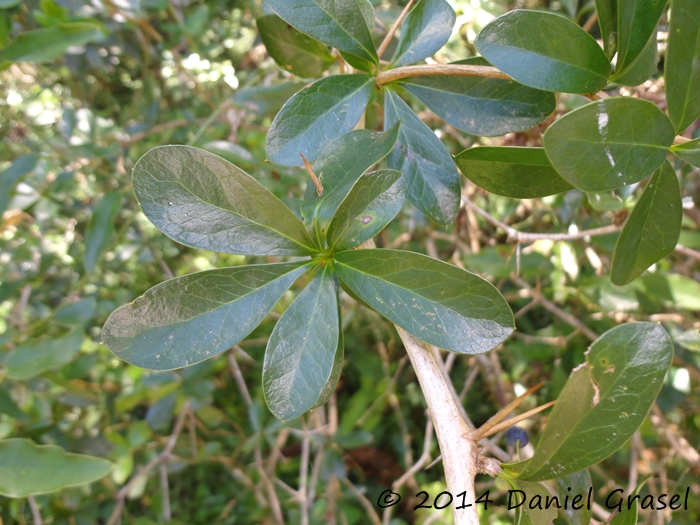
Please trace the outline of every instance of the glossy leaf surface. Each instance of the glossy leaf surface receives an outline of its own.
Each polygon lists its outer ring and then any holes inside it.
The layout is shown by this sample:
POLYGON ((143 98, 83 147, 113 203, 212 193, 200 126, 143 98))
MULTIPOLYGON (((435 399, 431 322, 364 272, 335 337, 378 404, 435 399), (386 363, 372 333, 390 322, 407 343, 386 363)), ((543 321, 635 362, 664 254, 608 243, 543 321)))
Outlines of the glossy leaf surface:
POLYGON ((382 230, 396 215, 401 209, 405 195, 404 180, 401 172, 394 170, 381 170, 363 175, 357 182, 339 207, 329 226, 327 236, 329 246, 337 250, 350 249, 371 238, 382 230))
POLYGON ((700 116, 700 30, 700 10, 695 0, 671 0, 671 16, 667 48, 665 59, 665 88, 669 116, 675 127, 677 133, 682 132, 700 116))
POLYGON ((465 176, 478 186, 494 194, 521 199, 538 198, 566 191, 574 188, 559 175, 550 162, 543 148, 505 147, 486 147, 469 148, 455 156, 455 162, 465 176))
POLYGON ((83 264, 86 272, 90 273, 94 271, 102 254, 107 248, 114 232, 115 219, 121 208, 122 193, 118 191, 106 193, 95 207, 85 234, 85 251, 83 255, 83 264))
POLYGON ((300 31, 318 40, 339 50, 367 61, 378 63, 378 58, 365 17, 367 14, 356 0, 337 2, 330 0, 265 0, 266 4, 270 6, 281 18, 300 31))
POLYGON ((52 492, 65 487, 73 486, 98 480, 110 473, 113 464, 105 459, 79 454, 68 453, 58 446, 52 445, 35 445, 31 440, 15 438, 0 441, 0 494, 9 497, 16 498, 52 492))
POLYGON ((668 0, 617 0, 618 31, 617 44, 617 59, 615 73, 613 78, 617 78, 631 68, 639 58, 650 37, 656 30, 656 26, 668 0))
POLYGON ((555 104, 554 94, 525 86, 512 81, 488 78, 459 76, 425 76, 405 79, 402 85, 437 115, 450 124, 461 130, 474 135, 492 136, 529 129, 540 123, 554 110, 555 104))
POLYGON ((309 261, 301 262, 243 266, 206 271, 172 279, 155 286, 134 301, 115 310, 106 321, 102 334, 103 341, 109 349, 122 359, 143 368, 158 370, 168 370, 191 365, 223 352, 246 337, 265 317, 296 279, 309 268, 309 261))
POLYGON ((674 130, 667 116, 653 103, 646 100, 628 97, 617 97, 596 101, 570 112, 552 124, 543 135, 543 142, 546 153, 557 171, 572 185, 584 191, 595 192, 611 190, 640 181, 660 167, 674 139, 674 130))
POLYGON ((444 0, 420 0, 405 18, 401 26, 401 37, 395 54, 391 62, 397 67, 414 63, 431 56, 443 47, 451 35, 456 19, 456 14, 450 5, 444 0))
POLYGON ((325 45, 318 41, 295 29, 279 17, 273 14, 259 17, 256 22, 260 36, 269 54, 279 66, 301 77, 320 77, 325 70, 333 63, 334 59, 325 45))
POLYGON ((304 204, 301 211, 305 224, 311 229, 315 229, 319 241, 325 237, 329 225, 338 208, 358 179, 370 168, 388 155, 397 140, 400 123, 383 133, 366 130, 355 130, 343 135, 327 145, 321 153, 313 168, 323 187, 322 195, 318 195, 313 184, 309 184, 304 204))
POLYGON ((658 47, 656 31, 654 31, 637 58, 624 73, 614 78, 614 82, 627 86, 637 86, 643 83, 647 80, 657 71, 658 57, 658 47))
POLYGON ((372 92, 374 80, 369 74, 349 74, 325 77, 304 88, 286 102, 271 124, 266 141, 266 154, 271 161, 280 164, 293 166, 302 165, 301 153, 310 161, 315 160, 326 145, 337 137, 353 129, 364 111, 372 92))
POLYGON ((549 497, 550 501, 553 495, 550 489, 543 483, 517 480, 517 487, 525 493, 526 497, 526 502, 518 509, 525 513, 525 518, 524 523, 529 522, 530 525, 550 525, 557 516, 557 510, 555 505, 546 506, 545 503, 549 497), (544 502, 539 506, 530 504, 533 500, 544 502))
POLYGON ((579 471, 556 479, 555 482, 559 497, 560 502, 564 502, 568 496, 570 504, 563 511, 570 525, 590 525, 591 511, 588 507, 586 499, 589 492, 593 486, 590 474, 587 468, 579 471), (577 495, 581 494, 583 498, 576 500, 577 495))
POLYGON ((610 58, 614 57, 617 47, 617 8, 618 0, 595 0, 598 23, 600 29, 606 55, 610 58))
POLYGON ((340 252, 334 255, 336 271, 341 280, 361 299, 392 322, 424 341, 450 351, 469 354, 483 353, 497 346, 513 332, 513 319, 511 310, 498 290, 482 278, 444 262, 416 253, 392 250, 373 249, 340 252))
POLYGON ((530 460, 513 465, 508 469, 521 479, 533 481, 552 479, 573 473, 600 462, 621 447, 639 427, 647 415, 660 390, 673 357, 673 344, 667 332, 658 324, 646 322, 622 324, 608 331, 592 344, 586 355, 586 362, 574 370, 559 397, 536 447, 535 454, 530 460))
POLYGON ((611 281, 617 285, 627 284, 643 273, 648 267, 669 254, 675 249, 680 234, 682 217, 682 203, 679 183, 674 171, 667 161, 651 178, 634 208, 618 238, 612 260, 611 281))
POLYGON ((560 92, 577 93, 595 92, 605 87, 611 72, 610 64, 604 52, 591 36, 569 19, 553 13, 531 10, 513 10, 491 22, 478 34, 475 44, 480 53, 491 63, 521 83, 536 88, 560 92))
POLYGON ((74 22, 70 23, 61 23, 45 28, 22 32, 9 44, 0 50, 0 64, 4 61, 15 62, 45 62, 53 60, 63 55, 69 47, 82 45, 98 40, 103 36, 99 25, 86 22, 74 22))
POLYGON ((17 346, 7 359, 7 378, 18 380, 25 380, 33 377, 49 369, 64 365, 72 360, 75 354, 79 352, 83 338, 82 328, 73 330, 64 336, 52 338, 45 338, 37 340, 29 340, 17 346))
POLYGON ((324 266, 292 303, 277 323, 268 342, 263 365, 263 387, 267 404, 274 415, 284 421, 296 418, 315 406, 332 376, 336 354, 339 349, 340 334, 338 290, 337 282, 330 267, 324 266))
POLYGON ((151 149, 136 164, 133 175, 134 191, 143 211, 152 223, 173 240, 192 247, 227 253, 254 255, 307 255, 317 251, 302 224, 284 204, 252 177, 236 166, 207 151, 185 146, 165 146, 151 149))
POLYGON ((684 143, 671 146, 671 151, 676 155, 686 162, 700 169, 700 138, 684 143))
POLYGON ((388 88, 385 92, 385 127, 393 126, 401 121, 401 128, 396 143, 387 160, 389 168, 400 170, 404 174, 407 199, 429 218, 440 224, 446 225, 453 222, 458 211, 460 196, 460 181, 456 167, 448 151, 432 130, 416 115, 400 97, 388 88))

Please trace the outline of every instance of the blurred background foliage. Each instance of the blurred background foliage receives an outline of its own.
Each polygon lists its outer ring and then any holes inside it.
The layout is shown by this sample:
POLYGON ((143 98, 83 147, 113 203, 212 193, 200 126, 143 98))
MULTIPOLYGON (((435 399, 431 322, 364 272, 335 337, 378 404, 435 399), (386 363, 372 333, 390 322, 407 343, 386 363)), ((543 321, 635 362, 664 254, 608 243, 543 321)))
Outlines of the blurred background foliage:
MULTIPOLYGON (((29 523, 35 510, 45 523, 71 524, 122 523, 302 523, 301 509, 308 509, 309 523, 449 523, 448 511, 414 511, 414 494, 423 489, 434 495, 445 489, 439 463, 402 479, 403 503, 384 513, 375 500, 425 454, 429 462, 440 454, 426 418, 425 404, 398 337, 389 322, 343 295, 346 359, 340 386, 328 405, 284 425, 270 414, 263 399, 260 377, 265 344, 275 321, 299 291, 294 287, 249 338, 227 354, 183 370, 154 373, 123 363, 100 344, 100 328, 111 311, 167 278, 213 268, 277 260, 203 252, 171 242, 144 218, 131 191, 130 172, 137 159, 154 145, 190 144, 218 153, 249 172, 294 209, 309 182, 304 171, 265 162, 264 143, 269 122, 287 98, 307 83, 274 65, 257 34, 255 19, 266 11, 258 0, 115 0, 0 0, 0 119, 0 439, 20 437, 111 460, 115 465, 111 475, 97 482, 25 500, 0 497, 0 524, 29 523), (52 29, 41 46, 26 44, 20 34, 43 28, 52 29)), ((407 203, 399 216, 377 239, 378 246, 410 249, 461 265, 497 284, 516 313, 518 332, 497 350, 477 357, 442 355, 471 420, 478 425, 531 385, 544 380, 545 386, 525 404, 528 409, 555 398, 572 368, 581 363, 590 337, 628 320, 661 321, 677 342, 675 363, 651 415, 629 444, 591 471, 597 499, 617 487, 632 487, 649 476, 642 493, 673 493, 691 486, 690 509, 676 512, 642 511, 643 523, 700 523, 700 334, 700 264, 677 251, 628 286, 616 287, 609 282, 610 259, 617 234, 565 242, 542 240, 522 247, 517 278, 515 247, 504 234, 463 206, 451 228, 437 227, 407 203)), ((623 220, 638 197, 633 188, 588 195, 577 190, 539 200, 518 200, 490 195, 461 179, 472 200, 510 226, 526 232, 575 232, 623 220)), ((452 0, 458 18, 451 40, 433 59, 443 64, 474 55, 473 38, 488 21, 512 8, 544 8, 571 17, 598 37, 593 0, 452 0)), ((453 155, 474 144, 535 146, 553 117, 533 130, 489 139, 465 135, 413 104, 453 155)), ((681 245, 700 249, 700 171, 677 162, 685 204, 681 245)), ((665 107, 662 75, 666 33, 661 19, 658 74, 638 88, 614 88, 665 107)), ((502 498, 507 489, 486 477, 477 479, 477 492, 489 489, 497 503, 482 514, 483 523, 512 523, 502 498)), ((405 3, 377 0, 374 36, 380 42, 405 3)), ((366 127, 382 130, 382 109, 377 101, 368 110, 366 127)), ((586 102, 578 95, 561 95, 555 116, 586 102)), ((524 425, 535 436, 547 418, 539 414, 524 425)), ((596 509, 595 521, 605 522, 605 510, 596 509)), ((686 132, 690 138, 700 135, 697 125, 686 132)), ((506 449, 501 433, 492 441, 506 449)))

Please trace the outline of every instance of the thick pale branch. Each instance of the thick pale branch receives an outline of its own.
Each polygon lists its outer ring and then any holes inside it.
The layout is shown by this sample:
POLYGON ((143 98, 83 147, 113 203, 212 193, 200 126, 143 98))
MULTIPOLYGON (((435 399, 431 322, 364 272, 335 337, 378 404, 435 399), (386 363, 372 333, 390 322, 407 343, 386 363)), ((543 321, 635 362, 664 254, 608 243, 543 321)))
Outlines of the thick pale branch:
POLYGON ((441 64, 425 64, 421 65, 404 66, 380 72, 376 79, 376 85, 380 86, 399 79, 420 76, 446 75, 455 76, 471 76, 493 78, 508 80, 512 80, 512 77, 502 72, 497 68, 490 66, 455 64, 439 65, 441 64))

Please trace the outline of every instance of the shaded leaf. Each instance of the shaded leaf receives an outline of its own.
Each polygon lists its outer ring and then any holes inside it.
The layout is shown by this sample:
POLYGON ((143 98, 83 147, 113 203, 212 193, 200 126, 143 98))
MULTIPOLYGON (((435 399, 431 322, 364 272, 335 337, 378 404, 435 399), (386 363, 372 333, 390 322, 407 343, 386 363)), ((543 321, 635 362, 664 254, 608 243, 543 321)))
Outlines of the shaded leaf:
POLYGON ((353 129, 363 113, 371 95, 374 82, 373 76, 363 74, 347 74, 323 78, 307 86, 286 102, 271 124, 266 141, 266 153, 269 159, 278 164, 294 166, 303 164, 299 153, 303 153, 309 162, 316 159, 324 146, 337 137, 353 129))
POLYGON ((80 350, 83 338, 82 328, 77 328, 63 336, 27 341, 17 346, 7 359, 7 377, 11 379, 26 380, 52 368, 61 366, 71 361, 76 353, 80 350))
POLYGON ((556 478, 555 482, 559 497, 560 502, 565 502, 567 497, 570 503, 565 507, 563 512, 566 516, 570 525, 590 525, 591 514, 591 510, 586 503, 586 495, 591 494, 593 485, 590 474, 586 468, 577 472, 562 477, 556 478), (579 494, 583 496, 577 500, 579 494))
POLYGON ((133 174, 134 191, 142 209, 151 222, 170 238, 185 245, 219 252, 252 255, 307 255, 317 251, 300 222, 284 204, 252 177, 236 166, 213 154, 200 149, 184 146, 164 146, 152 149, 137 162, 133 174))
POLYGON ((610 521, 610 525, 637 525, 638 517, 639 507, 634 504, 631 507, 627 506, 623 506, 623 510, 615 514, 610 521))
POLYGON ((654 31, 646 44, 633 64, 621 75, 614 79, 615 82, 626 86, 637 86, 643 83, 647 80, 657 71, 658 57, 658 47, 656 30, 654 31))
POLYGON ((673 345, 667 332, 656 323, 638 322, 620 325, 608 331, 593 343, 586 354, 586 363, 574 369, 558 399, 531 459, 509 466, 508 470, 521 479, 533 481, 552 479, 573 473, 602 461, 622 446, 638 428, 646 417, 660 390, 673 357, 673 345))
POLYGON ((445 147, 435 134, 411 109, 401 98, 389 88, 385 92, 385 129, 401 121, 401 128, 395 145, 387 160, 389 168, 400 170, 405 177, 406 198, 428 217, 438 223, 446 225, 454 221, 458 210, 460 197, 460 186, 459 175, 453 160, 445 147))
POLYGON ((491 78, 458 76, 420 76, 403 80, 402 85, 437 115, 450 124, 461 130, 474 135, 491 136, 526 130, 535 126, 545 120, 555 107, 555 98, 553 93, 534 89, 512 81, 491 78))
POLYGON ((495 19, 480 32, 475 41, 476 48, 489 62, 521 83, 536 88, 567 93, 586 93, 595 92, 605 87, 611 72, 610 64, 604 52, 593 38, 570 19, 553 13, 531 10, 513 10, 495 19))
POLYGON ((671 16, 665 60, 665 89, 669 116, 675 127, 677 133, 682 132, 700 116, 700 30, 700 10, 695 0, 671 0, 671 16))
POLYGON ((392 250, 373 249, 340 252, 334 255, 336 272, 340 278, 356 295, 389 320, 422 340, 447 350, 470 354, 483 353, 495 347, 508 337, 513 330, 513 319, 511 310, 498 290, 482 278, 449 264, 417 253, 392 250))
POLYGON ((260 36, 269 54, 279 66, 301 77, 320 77, 325 70, 333 63, 334 59, 325 45, 318 41, 300 32, 279 17, 273 14, 269 14, 258 18, 256 22, 260 36))
POLYGON ((265 317, 296 279, 309 268, 309 261, 302 262, 244 266, 206 271, 172 279, 155 286, 131 303, 121 306, 108 317, 102 332, 102 339, 106 346, 121 359, 141 367, 156 370, 168 370, 191 365, 223 352, 246 337, 265 317))
POLYGON ((620 77, 632 67, 639 58, 651 35, 656 32, 656 26, 668 0, 617 0, 618 33, 617 40, 617 60, 613 80, 620 77))
POLYGON ((83 265, 87 274, 94 271, 104 251, 109 245, 115 230, 115 219, 121 208, 122 193, 118 191, 112 191, 104 194, 95 207, 86 230, 85 239, 85 251, 83 254, 83 265))
POLYGON ((11 417, 15 419, 22 420, 26 419, 26 416, 17 405, 14 401, 10 395, 4 388, 0 387, 0 414, 6 414, 11 417))
POLYGON ((336 363, 336 354, 343 349, 339 347, 340 335, 340 316, 337 281, 328 265, 319 271, 292 303, 277 323, 268 342, 263 365, 263 387, 267 404, 274 416, 284 421, 296 418, 312 408, 326 395, 326 386, 332 378, 336 363))
POLYGON ((101 27, 95 24, 86 22, 73 22, 71 23, 61 23, 45 28, 28 31, 21 33, 9 44, 0 50, 0 64, 4 61, 15 62, 45 62, 53 60, 63 55, 69 47, 82 45, 102 39, 101 27))
POLYGON ((674 171, 667 161, 652 177, 631 214, 618 238, 612 260, 611 281, 617 285, 627 284, 643 273, 648 267, 669 254, 675 249, 680 234, 682 215, 682 204, 679 183, 674 171))
POLYGON ((62 305, 54 311, 53 320, 61 325, 81 325, 86 323, 95 316, 96 308, 96 301, 95 297, 88 297, 78 301, 62 305))
POLYGON ((0 174, 0 216, 4 213, 11 199, 12 191, 21 178, 35 168, 39 155, 37 154, 23 155, 15 159, 13 163, 0 174))
POLYGON ((371 238, 382 230, 396 215, 401 209, 405 195, 404 180, 400 171, 393 170, 381 170, 367 174, 360 178, 339 207, 329 226, 327 236, 329 246, 337 250, 350 249, 371 238))
POLYGON ((547 497, 551 500, 553 495, 549 488, 543 483, 516 480, 517 487, 524 492, 526 496, 526 500, 523 505, 518 509, 523 511, 529 520, 530 525, 550 525, 553 519, 557 517, 557 509, 555 505, 546 506, 547 497), (530 505, 534 498, 537 501, 538 496, 542 502, 541 508, 535 505, 530 505))
POLYGON ((341 2, 336 2, 332 0, 264 0, 267 4, 285 21, 300 31, 349 55, 355 56, 363 60, 378 64, 378 58, 365 17, 369 12, 361 7, 360 2, 353 0, 341 2))
POLYGON ((236 104, 245 108, 258 114, 265 115, 276 113, 284 104, 287 100, 305 86, 305 82, 291 81, 269 86, 258 86, 249 88, 237 89, 231 100, 236 104))
POLYGON ((451 35, 456 19, 456 14, 450 5, 444 0, 420 0, 415 7, 411 10, 402 23, 401 28, 401 37, 395 54, 391 62, 397 67, 414 63, 431 56, 443 47, 451 35))
POLYGON ((543 148, 505 147, 487 147, 469 148, 455 156, 455 162, 464 175, 476 185, 494 194, 521 199, 544 197, 572 189, 572 186, 559 175, 550 162, 543 148))
POLYGON ((595 0, 598 23, 600 29, 606 55, 611 59, 615 54, 617 47, 617 8, 618 0, 595 0))
POLYGON ((113 464, 105 459, 79 454, 68 453, 58 446, 52 445, 35 445, 30 439, 8 439, 0 441, 0 495, 16 498, 37 494, 49 493, 65 487, 73 486, 98 480, 110 473, 113 464))
POLYGON ((700 169, 700 138, 694 140, 672 146, 671 151, 676 155, 686 162, 700 169))
POLYGON ((675 136, 671 123, 666 115, 651 101, 629 97, 617 97, 596 101, 581 107, 565 115, 549 127, 542 138, 547 155, 560 175, 575 187, 585 191, 600 192, 618 188, 640 181, 660 167, 675 136))

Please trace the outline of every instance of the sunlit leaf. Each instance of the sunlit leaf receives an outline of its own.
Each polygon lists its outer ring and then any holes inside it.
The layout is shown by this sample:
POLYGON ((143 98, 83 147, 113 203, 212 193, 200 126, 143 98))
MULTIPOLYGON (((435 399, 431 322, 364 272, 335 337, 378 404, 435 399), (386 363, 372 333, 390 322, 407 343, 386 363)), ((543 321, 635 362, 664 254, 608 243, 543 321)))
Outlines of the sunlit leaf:
POLYGON ((417 62, 431 56, 443 47, 451 35, 456 19, 456 14, 450 5, 444 0, 420 0, 405 18, 401 26, 401 37, 395 54, 391 62, 396 66, 401 66, 417 62))
POLYGON ((0 64, 4 61, 15 62, 45 62, 53 60, 63 55, 69 47, 82 45, 100 40, 102 36, 101 26, 87 22, 71 22, 58 24, 45 28, 22 32, 9 44, 0 50, 0 64))

